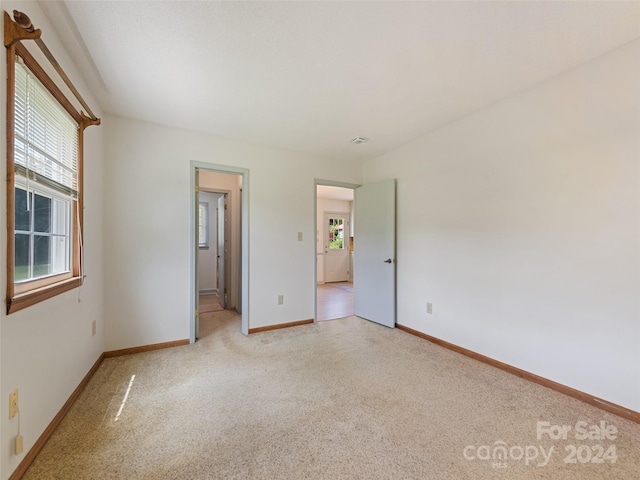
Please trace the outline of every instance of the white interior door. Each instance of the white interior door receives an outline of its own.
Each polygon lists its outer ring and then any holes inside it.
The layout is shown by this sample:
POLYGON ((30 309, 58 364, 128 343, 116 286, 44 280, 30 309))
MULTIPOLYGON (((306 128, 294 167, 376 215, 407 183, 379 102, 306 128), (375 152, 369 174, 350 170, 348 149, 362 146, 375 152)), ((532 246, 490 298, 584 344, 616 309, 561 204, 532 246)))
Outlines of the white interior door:
POLYGON ((354 271, 354 299, 355 315, 389 327, 394 328, 396 321, 396 248, 395 243, 396 235, 395 178, 359 187, 355 190, 354 271))
POLYGON ((324 282, 337 282, 348 281, 349 277, 349 250, 348 246, 349 230, 349 213, 324 213, 323 230, 324 264, 324 282))
POLYGON ((225 194, 218 199, 217 214, 217 282, 219 301, 220 305, 226 309, 227 305, 227 286, 226 277, 228 253, 228 244, 227 240, 228 230, 228 218, 227 195, 225 194))

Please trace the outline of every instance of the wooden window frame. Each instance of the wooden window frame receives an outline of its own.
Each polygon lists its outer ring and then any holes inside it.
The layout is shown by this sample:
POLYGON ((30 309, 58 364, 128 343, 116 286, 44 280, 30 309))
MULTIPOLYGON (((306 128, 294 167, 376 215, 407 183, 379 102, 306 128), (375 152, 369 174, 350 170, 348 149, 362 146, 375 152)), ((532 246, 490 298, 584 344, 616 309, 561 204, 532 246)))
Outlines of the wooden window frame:
POLYGON ((40 31, 28 32, 9 20, 11 25, 7 25, 8 15, 5 11, 5 43, 7 55, 7 185, 7 276, 6 309, 8 315, 78 287, 83 284, 82 247, 81 240, 83 236, 83 156, 83 134, 86 127, 100 124, 100 119, 87 117, 84 113, 78 111, 21 42, 22 38, 39 39, 40 31), (45 286, 40 278, 22 285, 31 284, 32 288, 21 293, 17 293, 14 278, 15 206, 14 202, 15 174, 14 154, 15 128, 15 70, 16 54, 21 57, 27 67, 78 124, 78 186, 77 199, 72 200, 71 224, 72 228, 70 268, 71 278, 64 274, 50 277, 50 281, 45 286), (19 38, 7 40, 7 33, 18 33, 23 35, 19 38))

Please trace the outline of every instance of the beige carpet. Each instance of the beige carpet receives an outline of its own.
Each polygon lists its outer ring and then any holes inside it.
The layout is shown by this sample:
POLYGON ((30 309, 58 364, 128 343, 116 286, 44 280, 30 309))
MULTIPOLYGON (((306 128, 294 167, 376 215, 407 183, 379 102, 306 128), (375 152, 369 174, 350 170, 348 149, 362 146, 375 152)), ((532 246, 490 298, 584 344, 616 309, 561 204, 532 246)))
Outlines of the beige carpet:
POLYGON ((201 330, 204 336, 196 345, 107 359, 24 477, 28 479, 374 479, 638 479, 640 475, 640 426, 581 402, 444 349, 398 330, 389 329, 354 317, 245 336, 241 336, 239 316, 227 311, 203 315, 201 330), (574 425, 579 421, 616 426, 618 432, 615 440, 576 440, 572 431, 567 440, 536 439, 537 421, 560 425, 574 425), (584 458, 599 458, 596 445, 616 447, 617 462, 564 464, 573 444, 584 458), (501 440, 513 455, 504 460, 483 460, 501 440), (546 466, 538 447, 554 451, 546 466), (527 451, 532 458, 534 446, 539 456, 525 464, 525 457, 514 459, 527 451))

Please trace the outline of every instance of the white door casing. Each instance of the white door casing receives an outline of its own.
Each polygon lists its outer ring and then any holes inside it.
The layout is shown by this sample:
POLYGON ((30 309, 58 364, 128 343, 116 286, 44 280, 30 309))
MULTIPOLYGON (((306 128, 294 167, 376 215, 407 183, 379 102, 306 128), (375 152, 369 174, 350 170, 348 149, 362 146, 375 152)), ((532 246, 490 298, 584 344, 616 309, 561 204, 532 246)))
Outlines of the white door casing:
POLYGON ((388 179, 383 181, 358 187, 355 191, 354 270, 354 297, 355 315, 394 329, 396 320, 396 236, 395 179, 388 179))
POLYGON ((195 217, 195 229, 194 236, 195 244, 194 248, 195 256, 194 273, 195 277, 194 281, 195 287, 194 293, 195 310, 194 308, 195 320, 194 318, 195 326, 195 339, 199 338, 199 272, 198 267, 199 245, 199 237, 198 233, 199 229, 199 211, 198 207, 199 203, 199 173, 198 169, 195 169, 195 187, 194 191, 195 195, 195 204, 196 208, 194 209, 195 217))
MULTIPOLYGON (((237 295, 236 304, 236 309, 238 313, 242 314, 242 273, 242 269, 238 267, 237 295)), ((242 228, 242 209, 243 211, 242 202, 242 188, 240 188, 238 198, 237 207, 235 210, 240 217, 240 221, 238 223, 238 238, 241 239, 243 235, 242 228)), ((238 255, 238 265, 242 265, 243 248, 237 249, 238 255)))

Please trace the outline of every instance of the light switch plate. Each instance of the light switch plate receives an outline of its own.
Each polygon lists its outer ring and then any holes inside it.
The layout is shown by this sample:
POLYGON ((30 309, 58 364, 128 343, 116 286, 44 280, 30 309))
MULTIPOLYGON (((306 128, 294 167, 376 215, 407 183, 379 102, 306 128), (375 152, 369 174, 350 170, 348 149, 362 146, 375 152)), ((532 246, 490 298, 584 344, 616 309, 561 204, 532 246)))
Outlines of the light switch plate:
POLYGON ((15 416, 18 412, 18 389, 15 389, 10 393, 9 398, 9 419, 11 419, 15 417, 15 416))

